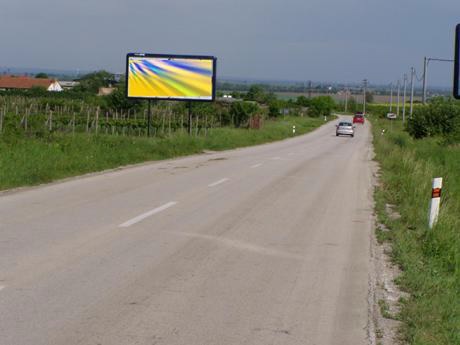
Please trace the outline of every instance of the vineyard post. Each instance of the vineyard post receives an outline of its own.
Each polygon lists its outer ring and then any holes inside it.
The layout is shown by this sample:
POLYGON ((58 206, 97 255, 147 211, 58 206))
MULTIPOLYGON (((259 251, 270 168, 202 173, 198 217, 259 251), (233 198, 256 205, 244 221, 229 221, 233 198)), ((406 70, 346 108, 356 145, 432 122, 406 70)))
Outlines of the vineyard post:
POLYGON ((98 134, 99 120, 99 112, 100 110, 98 105, 96 112, 96 121, 95 119, 96 125, 95 123, 96 127, 96 135, 98 134))
POLYGON ((190 100, 188 103, 188 134, 191 135, 192 135, 192 103, 190 100))
POLYGON ((88 106, 87 112, 87 116, 86 129, 87 134, 89 130, 90 111, 90 109, 88 106))
POLYGON ((109 122, 108 115, 108 111, 106 111, 105 116, 106 114, 105 118, 106 116, 105 130, 105 134, 108 134, 108 126, 109 122))
POLYGON ((207 128, 208 124, 207 119, 207 114, 205 117, 205 136, 207 136, 207 128))
POLYGON ((53 116, 52 118, 53 112, 54 111, 50 110, 49 117, 49 131, 52 131, 52 122, 53 116))
POLYGON ((75 111, 73 111, 72 126, 72 134, 75 135, 76 117, 75 111))
POLYGON ((172 110, 168 109, 168 123, 169 121, 168 126, 168 135, 171 136, 171 111, 172 110))
POLYGON ((3 123, 3 115, 4 117, 3 113, 4 115, 3 111, 0 111, 0 134, 2 133, 3 123))
POLYGON ((28 129, 28 117, 29 111, 26 107, 25 114, 25 116, 24 127, 26 133, 28 129))
POLYGON ((148 119, 147 123, 148 121, 147 128, 147 136, 150 137, 151 118, 152 117, 151 114, 151 99, 148 99, 148 119))

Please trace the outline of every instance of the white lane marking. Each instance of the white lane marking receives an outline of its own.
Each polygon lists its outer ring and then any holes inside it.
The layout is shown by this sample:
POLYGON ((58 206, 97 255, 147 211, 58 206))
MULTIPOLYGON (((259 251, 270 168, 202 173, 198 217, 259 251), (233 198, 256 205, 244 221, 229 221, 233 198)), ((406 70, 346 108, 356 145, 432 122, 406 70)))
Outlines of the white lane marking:
POLYGON ((177 204, 177 202, 168 202, 168 203, 142 214, 136 217, 131 219, 124 223, 119 225, 119 227, 128 227, 141 221, 148 217, 163 211, 177 204))
POLYGON ((2 285, 0 285, 0 291, 4 289, 6 286, 2 285))
POLYGON ((220 180, 219 180, 208 185, 208 187, 214 187, 225 182, 229 180, 229 178, 224 178, 220 180))
POLYGON ((274 157, 270 158, 273 160, 279 160, 282 158, 278 156, 274 157))
POLYGON ((258 164, 252 165, 251 168, 258 168, 258 167, 262 166, 262 163, 260 163, 258 164))
POLYGON ((287 154, 290 156, 295 155, 295 153, 291 153, 293 152, 287 154))

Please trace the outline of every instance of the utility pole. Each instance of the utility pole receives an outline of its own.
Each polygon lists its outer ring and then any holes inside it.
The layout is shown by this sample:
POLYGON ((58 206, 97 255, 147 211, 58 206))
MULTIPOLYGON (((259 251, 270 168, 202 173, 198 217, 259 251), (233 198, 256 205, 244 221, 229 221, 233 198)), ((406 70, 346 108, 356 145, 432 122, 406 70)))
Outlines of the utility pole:
POLYGON ((413 107, 414 89, 414 84, 415 68, 413 67, 411 67, 411 82, 410 80, 411 87, 410 104, 410 118, 412 118, 413 111, 413 107))
POLYGON ((349 88, 345 89, 345 110, 344 108, 345 113, 347 113, 348 99, 348 89, 349 88))
POLYGON ((404 78, 403 95, 403 105, 402 120, 404 124, 405 118, 405 112, 406 94, 407 79, 407 74, 404 74, 404 78))
POLYGON ((308 89, 308 98, 311 98, 312 88, 312 81, 309 81, 308 86, 309 84, 308 89))
POLYGON ((426 95, 427 77, 427 69, 428 61, 427 57, 424 57, 424 61, 423 78, 423 85, 422 100, 423 104, 426 104, 426 95))
POLYGON ((398 80, 397 83, 397 116, 399 117, 400 101, 400 80, 398 80))
POLYGON ((392 113, 393 99, 393 83, 390 83, 390 111, 388 112, 392 113))
POLYGON ((367 81, 365 78, 363 81, 363 114, 365 114, 366 106, 366 87, 367 81))
POLYGON ((427 96, 427 79, 428 65, 430 61, 449 62, 454 62, 454 60, 450 59, 442 59, 436 58, 424 57, 424 64, 423 83, 423 96, 422 101, 423 99, 423 104, 426 104, 427 96))

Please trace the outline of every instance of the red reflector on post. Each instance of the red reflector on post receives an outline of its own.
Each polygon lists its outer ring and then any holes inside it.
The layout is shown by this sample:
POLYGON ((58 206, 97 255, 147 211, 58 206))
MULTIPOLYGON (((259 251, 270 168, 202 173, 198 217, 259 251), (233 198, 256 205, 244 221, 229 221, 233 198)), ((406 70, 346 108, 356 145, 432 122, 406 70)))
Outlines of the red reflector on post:
POLYGON ((441 196, 441 188, 433 188, 432 191, 432 198, 440 198, 441 196))

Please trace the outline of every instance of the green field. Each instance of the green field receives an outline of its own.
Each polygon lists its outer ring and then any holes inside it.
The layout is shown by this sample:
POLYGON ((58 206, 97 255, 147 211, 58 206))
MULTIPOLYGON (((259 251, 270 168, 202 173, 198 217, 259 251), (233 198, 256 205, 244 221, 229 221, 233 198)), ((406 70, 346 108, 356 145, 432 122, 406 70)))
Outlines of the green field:
POLYGON ((374 118, 373 127, 376 158, 381 168, 381 183, 375 194, 379 221, 385 224, 392 231, 386 232, 378 231, 378 238, 382 241, 390 241, 392 245, 392 260, 401 267, 403 272, 398 281, 400 288, 410 294, 409 299, 401 301, 402 310, 399 318, 403 323, 401 338, 405 343, 421 345, 447 345, 460 344, 460 219, 460 146, 443 146, 440 139, 434 138, 415 140, 402 130, 401 121, 395 121, 392 126, 388 120, 374 118), (444 177, 439 223, 431 231, 427 225, 428 206, 431 195, 431 180, 435 177, 444 177), (385 204, 393 204, 401 215, 400 219, 390 219, 385 212, 385 204), (382 129, 386 129, 385 134, 381 134, 382 129))
POLYGON ((207 135, 193 136, 178 133, 170 136, 151 138, 127 136, 101 135, 78 133, 74 135, 57 132, 48 134, 43 137, 7 136, 0 136, 0 190, 29 185, 36 185, 71 176, 108 169, 130 164, 200 153, 204 150, 222 150, 259 144, 287 138, 292 136, 292 126, 296 125, 296 135, 307 133, 325 123, 322 118, 297 117, 287 117, 283 119, 266 121, 262 129, 258 130, 231 128, 216 128, 208 131, 207 135))

